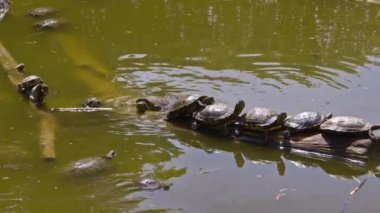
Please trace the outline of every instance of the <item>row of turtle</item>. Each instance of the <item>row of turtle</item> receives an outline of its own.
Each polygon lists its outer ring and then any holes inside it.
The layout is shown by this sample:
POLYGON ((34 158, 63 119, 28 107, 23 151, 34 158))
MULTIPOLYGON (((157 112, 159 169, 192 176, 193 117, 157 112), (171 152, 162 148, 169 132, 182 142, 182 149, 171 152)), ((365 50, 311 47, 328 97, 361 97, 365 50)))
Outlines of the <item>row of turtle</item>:
POLYGON ((144 113, 146 110, 167 112, 166 119, 168 121, 178 120, 186 118, 191 120, 191 128, 195 130, 203 126, 224 130, 236 136, 241 136, 244 132, 249 131, 254 133, 258 132, 263 134, 265 141, 268 141, 268 134, 274 131, 282 130, 285 140, 289 140, 292 136, 302 132, 318 131, 330 134, 347 135, 358 135, 367 137, 373 140, 377 140, 377 138, 373 133, 374 130, 380 129, 380 125, 373 125, 363 119, 351 116, 340 116, 334 117, 330 114, 324 115, 318 112, 309 111, 300 113, 293 116, 289 116, 284 112, 278 113, 272 109, 264 107, 253 107, 248 109, 243 113, 245 106, 245 102, 240 99, 233 108, 224 103, 216 102, 213 97, 195 94, 182 96, 172 95, 157 97, 152 97, 140 98, 136 100, 136 105, 138 113, 144 113))

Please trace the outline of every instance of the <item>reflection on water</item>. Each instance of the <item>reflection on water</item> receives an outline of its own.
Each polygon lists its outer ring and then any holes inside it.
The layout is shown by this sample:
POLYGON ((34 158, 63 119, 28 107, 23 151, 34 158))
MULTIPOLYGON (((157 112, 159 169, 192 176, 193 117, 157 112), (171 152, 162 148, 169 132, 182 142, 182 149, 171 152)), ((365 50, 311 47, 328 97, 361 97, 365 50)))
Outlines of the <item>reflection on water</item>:
MULTIPOLYGON (((48 83, 52 91, 48 99, 48 104, 55 107, 76 106, 86 97, 94 95, 107 99, 106 104, 116 108, 114 113, 71 114, 67 113, 55 114, 59 127, 56 144, 58 160, 49 164, 40 160, 38 142, 37 117, 14 92, 6 78, 0 78, 0 143, 0 207, 1 211, 53 211, 60 207, 62 212, 127 212, 132 211, 247 212, 254 208, 259 212, 337 212, 348 188, 355 183, 353 179, 374 171, 379 162, 371 162, 365 167, 355 167, 333 160, 310 159, 279 150, 192 131, 166 123, 162 113, 135 114, 134 102, 136 96, 200 93, 215 96, 218 100, 233 104, 239 99, 245 100, 248 106, 263 105, 293 114, 300 111, 317 110, 340 114, 351 113, 367 119, 379 120, 377 98, 380 59, 379 20, 379 5, 374 1, 259 0, 167 1, 122 0, 106 1, 26 1, 13 1, 13 8, 0 24, 0 39, 18 59, 27 65, 27 74, 38 74, 48 83), (118 155, 112 163, 113 169, 109 173, 83 179, 65 179, 60 175, 64 166, 73 161, 102 153, 111 149, 117 150, 118 155), (37 20, 24 16, 30 8, 44 4, 54 6, 60 11, 56 15, 67 22, 66 27, 58 31, 35 33, 31 27, 37 20), (134 180, 147 176, 173 183, 171 190, 146 191, 136 187, 134 180), (276 194, 286 187, 292 192, 287 197, 274 204, 276 194)), ((372 187, 363 188, 365 202, 359 199, 351 211, 376 210, 378 192, 370 190, 378 188, 378 182, 369 180, 372 187)))

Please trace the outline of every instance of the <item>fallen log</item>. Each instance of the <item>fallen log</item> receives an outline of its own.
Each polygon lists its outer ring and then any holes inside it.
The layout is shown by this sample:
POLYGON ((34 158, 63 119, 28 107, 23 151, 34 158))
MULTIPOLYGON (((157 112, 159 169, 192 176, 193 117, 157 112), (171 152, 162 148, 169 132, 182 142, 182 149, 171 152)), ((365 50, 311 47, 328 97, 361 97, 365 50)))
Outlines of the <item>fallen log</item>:
MULTIPOLYGON (((56 121, 54 116, 42 108, 38 107, 29 99, 28 99, 33 107, 37 111, 40 116, 40 126, 41 130, 40 135, 40 144, 42 148, 42 158, 48 160, 54 160, 56 157, 54 148, 54 144, 56 128, 56 121)), ((3 68, 7 75, 13 85, 17 87, 18 83, 20 83, 26 76, 22 73, 18 71, 19 64, 16 61, 12 56, 0 41, 0 64, 3 68)))

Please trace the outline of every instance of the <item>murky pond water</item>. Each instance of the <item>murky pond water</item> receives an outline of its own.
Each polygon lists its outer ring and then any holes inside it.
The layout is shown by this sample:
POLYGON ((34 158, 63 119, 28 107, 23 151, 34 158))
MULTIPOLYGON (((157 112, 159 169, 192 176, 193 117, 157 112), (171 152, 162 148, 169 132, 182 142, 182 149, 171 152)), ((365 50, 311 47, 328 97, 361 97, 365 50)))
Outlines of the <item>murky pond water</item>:
MULTIPOLYGON (((93 95, 105 100, 122 96, 126 99, 150 95, 201 93, 213 96, 218 100, 233 105, 240 99, 246 100, 246 106, 266 106, 293 114, 301 111, 312 110, 339 115, 354 115, 375 123, 380 122, 379 104, 380 74, 380 2, 373 0, 369 2, 345 0, 278 0, 149 1, 145 0, 79 1, 14 0, 10 12, 0 24, 0 40, 17 60, 26 64, 26 73, 40 75, 50 87, 48 105, 54 107, 77 107, 85 97, 93 95), (27 11, 37 6, 52 6, 58 10, 51 16, 65 22, 61 28, 50 31, 35 31, 32 26, 40 19, 27 16, 27 11)), ((368 181, 347 207, 346 212, 380 212, 378 203, 380 181, 372 173, 372 168, 352 168, 337 161, 321 161, 304 158, 275 149, 196 132, 169 124, 162 120, 162 115, 152 114, 137 116, 127 106, 115 113, 57 113, 56 162, 41 161, 39 115, 15 91, 3 73, 0 78, 0 211, 7 212, 225 212, 340 212, 351 191, 357 184, 356 178, 363 179, 368 176, 368 181), (110 163, 112 169, 95 177, 69 178, 63 173, 65 166, 76 160, 93 156, 100 156, 112 149, 119 154, 110 163), (137 188, 134 182, 142 177, 153 177, 173 184, 168 191, 163 190, 147 191, 137 188)))

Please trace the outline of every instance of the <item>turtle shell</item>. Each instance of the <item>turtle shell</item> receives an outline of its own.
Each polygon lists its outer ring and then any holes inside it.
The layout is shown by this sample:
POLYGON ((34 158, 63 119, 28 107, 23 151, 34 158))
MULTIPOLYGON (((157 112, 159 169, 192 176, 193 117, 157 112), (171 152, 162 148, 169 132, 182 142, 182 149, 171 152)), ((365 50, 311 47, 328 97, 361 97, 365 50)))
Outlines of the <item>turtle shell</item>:
POLYGON ((358 135, 366 133, 368 133, 372 126, 371 124, 364 120, 356 117, 350 116, 341 116, 337 117, 334 117, 330 119, 329 119, 320 125, 320 129, 323 131, 328 132, 346 134, 354 134, 358 135))
POLYGON ((28 89, 30 89, 35 86, 39 84, 43 84, 43 82, 41 78, 37 76, 33 75, 29 76, 28 76, 21 81, 18 85, 18 90, 22 92, 28 89))
POLYGON ((254 107, 249 110, 243 117, 244 124, 250 127, 265 128, 273 126, 280 123, 284 121, 286 117, 286 113, 283 113, 279 114, 275 111, 271 109, 267 108, 259 107, 254 107))
POLYGON ((313 129, 319 127, 326 119, 330 117, 331 116, 325 116, 320 113, 311 111, 309 112, 302 112, 294 116, 287 119, 286 120, 284 124, 285 127, 292 130, 304 130, 313 129))
POLYGON ((116 156, 115 152, 111 150, 106 156, 100 157, 95 157, 83 159, 72 163, 66 168, 66 173, 67 173, 72 176, 89 176, 98 174, 105 171, 110 168, 109 162, 108 161, 112 159, 116 156))
POLYGON ((0 0, 0 21, 2 20, 7 13, 10 8, 10 1, 8 0, 0 0))
POLYGON ((167 96, 159 97, 153 96, 144 98, 140 98, 136 100, 136 106, 139 112, 145 112, 146 110, 157 111, 166 111, 172 107, 180 98, 179 96, 173 95, 169 95, 167 96))
POLYGON ((236 104, 234 109, 227 106, 226 104, 222 103, 215 103, 211 105, 206 106, 204 109, 195 114, 194 118, 199 121, 206 124, 212 125, 227 124, 235 122, 243 109, 245 105, 244 101, 240 101, 236 104))
POLYGON ((43 30, 54 29, 59 27, 64 24, 63 23, 63 22, 59 20, 55 19, 47 19, 43 20, 39 22, 38 22, 33 26, 38 30, 43 30))
POLYGON ((214 99, 212 97, 204 96, 197 94, 192 94, 194 95, 185 96, 178 100, 172 107, 171 111, 168 113, 167 118, 169 120, 179 117, 191 117, 193 113, 198 111, 204 108, 205 106, 206 105, 214 103, 214 99))

